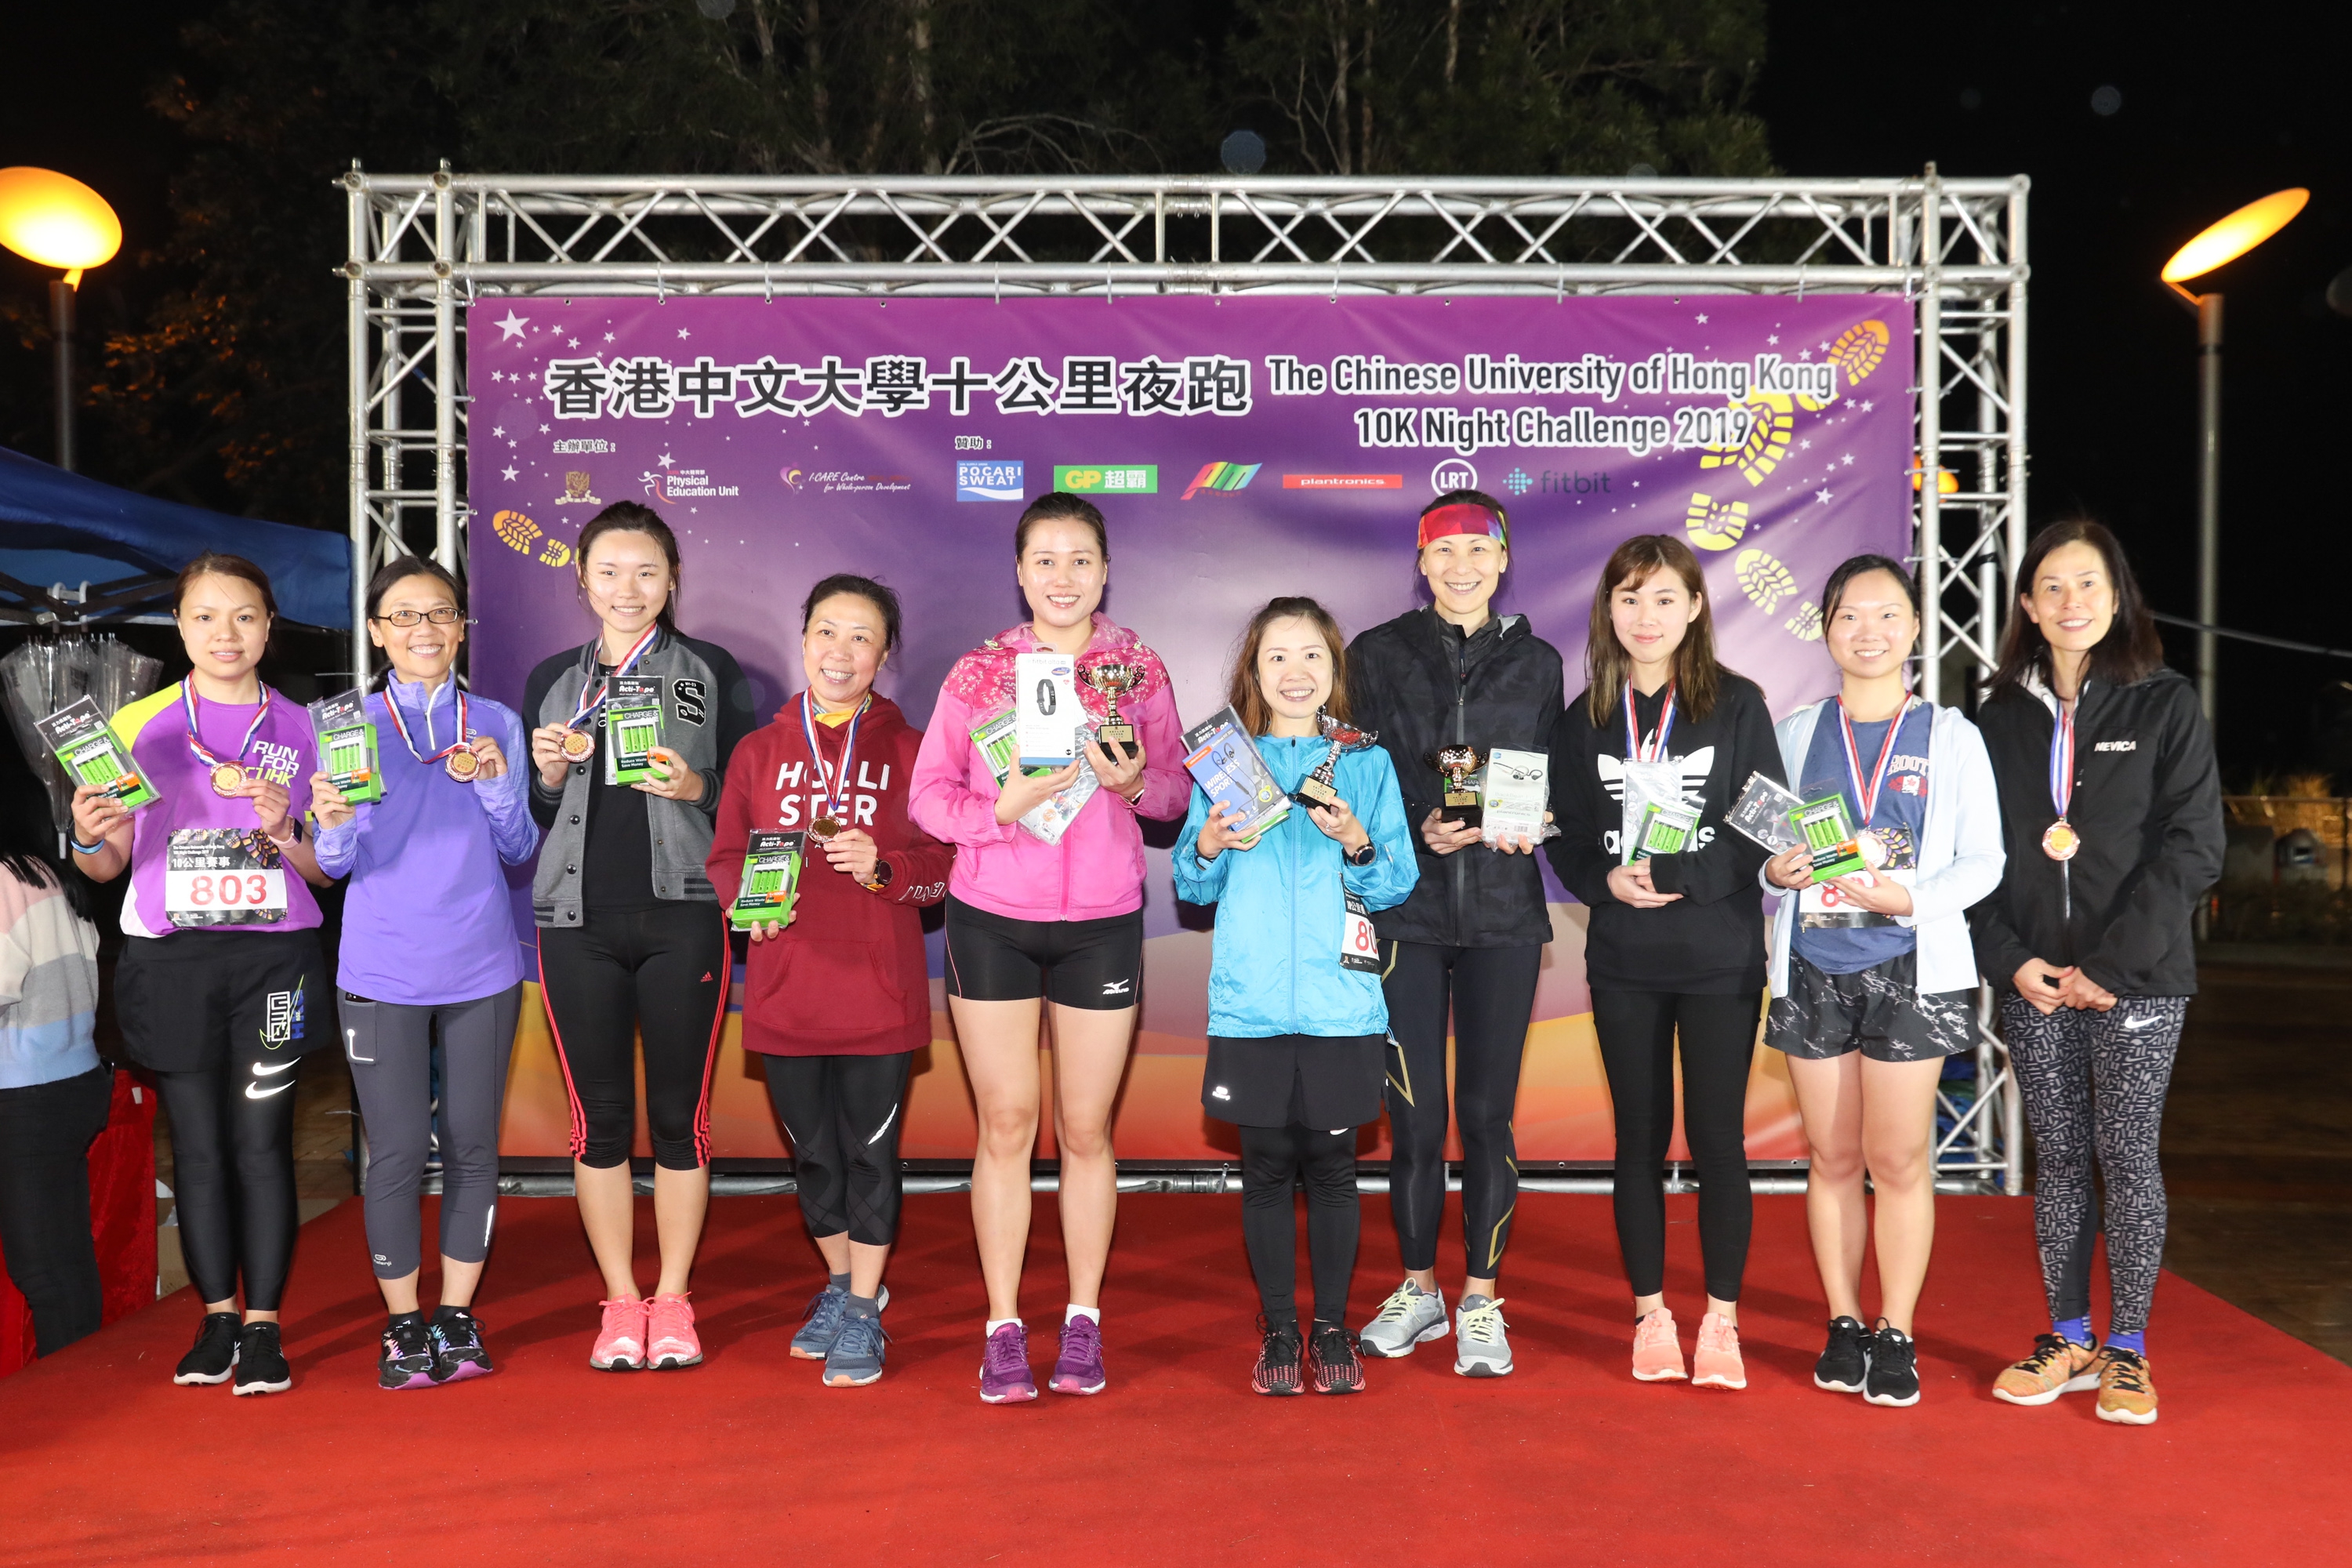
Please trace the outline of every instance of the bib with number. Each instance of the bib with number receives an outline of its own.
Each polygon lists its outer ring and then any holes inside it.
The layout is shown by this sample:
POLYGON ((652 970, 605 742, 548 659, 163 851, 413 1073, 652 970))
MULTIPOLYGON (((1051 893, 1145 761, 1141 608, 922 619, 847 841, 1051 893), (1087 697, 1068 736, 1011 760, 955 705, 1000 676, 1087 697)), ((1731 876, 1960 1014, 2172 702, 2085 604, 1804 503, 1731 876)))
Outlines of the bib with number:
MULTIPOLYGON (((1800 890, 1799 910, 1801 914, 1845 914, 1868 913, 1875 915, 1875 923, 1895 924, 1895 918, 1863 910, 1847 900, 1842 890, 1832 882, 1808 884, 1800 890)), ((1908 868, 1881 869, 1860 875, 1885 879, 1906 887, 1916 886, 1916 870, 1908 868)))
POLYGON ((1345 908, 1339 951, 1339 961, 1343 970, 1377 973, 1381 968, 1378 940, 1371 917, 1362 900, 1353 892, 1344 892, 1345 908))
POLYGON ((286 921, 289 911, 286 873, 278 856, 256 833, 226 828, 183 828, 171 833, 165 882, 166 914, 176 929, 272 924, 286 921))

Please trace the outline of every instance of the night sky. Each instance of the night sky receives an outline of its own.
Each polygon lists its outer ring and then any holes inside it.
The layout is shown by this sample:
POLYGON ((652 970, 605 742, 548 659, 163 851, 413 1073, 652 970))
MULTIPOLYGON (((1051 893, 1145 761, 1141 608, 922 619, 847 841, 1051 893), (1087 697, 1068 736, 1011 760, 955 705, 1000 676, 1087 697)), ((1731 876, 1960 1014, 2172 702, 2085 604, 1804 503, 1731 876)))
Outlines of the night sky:
MULTIPOLYGON (((2158 609, 2194 612, 2195 321, 2155 279, 2176 246, 2224 212, 2283 185, 2310 186, 2312 205, 2276 239, 2198 286, 2227 292, 2229 339, 2223 452, 2223 624, 2318 643, 2352 644, 2341 595, 2352 559, 2352 521, 2339 475, 2352 362, 2352 321, 2329 312, 2322 298, 2330 277, 2352 265, 2352 133, 2347 133, 2342 74, 2352 55, 2352 5, 2283 3, 2172 14, 2160 7, 1975 1, 1966 5, 1862 7, 1785 0, 1770 5, 1769 60, 1757 97, 1780 167, 1796 174, 1905 174, 1935 159, 1948 174, 2032 176, 2032 521, 2086 511, 2121 533, 2158 609)), ((129 252, 162 238, 167 181, 185 153, 177 132, 144 108, 150 86, 171 64, 175 22, 205 7, 131 1, 103 7, 30 7, 11 17, 10 46, 19 67, 0 110, 5 161, 60 167, 104 190, 124 216, 129 252)), ((2314 705, 2352 673, 2352 664, 2225 643, 2221 739, 2225 774, 2233 787, 2320 759, 2314 705)), ((124 319, 119 283, 98 276, 84 297, 85 330, 124 319)), ((44 275, 11 256, 0 263, 0 290, 37 302, 44 275)), ((2167 633, 2176 665, 2192 656, 2187 635, 2167 633)))

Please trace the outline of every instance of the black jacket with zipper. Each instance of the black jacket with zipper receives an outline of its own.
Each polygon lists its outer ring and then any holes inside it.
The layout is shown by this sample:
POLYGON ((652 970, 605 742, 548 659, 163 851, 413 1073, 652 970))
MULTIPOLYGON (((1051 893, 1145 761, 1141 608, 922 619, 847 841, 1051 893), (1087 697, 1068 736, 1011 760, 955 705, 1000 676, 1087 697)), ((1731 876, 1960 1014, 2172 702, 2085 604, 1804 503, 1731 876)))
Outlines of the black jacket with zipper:
POLYGON ((1973 941, 1980 973, 2003 994, 2014 991, 2014 973, 2030 959, 2080 967, 2088 977, 2118 996, 2186 996, 2198 990, 2190 915, 2221 871, 2225 834, 2212 737, 2190 681, 2168 668, 2123 687, 2092 679, 2084 682, 2075 716, 2074 785, 2068 818, 2081 838, 2079 851, 2063 864, 2047 857, 2041 840, 2056 816, 2048 783, 2056 700, 2042 687, 2001 686, 1983 703, 1977 721, 1996 774, 2008 859, 2001 885, 1969 911, 1973 941))
POLYGON ((1468 637, 1425 606, 1360 634, 1348 649, 1349 692, 1357 723, 1376 732, 1393 762, 1420 865, 1420 880, 1406 902, 1375 915, 1380 938, 1460 947, 1514 947, 1549 942, 1551 926, 1538 867, 1532 856, 1502 853, 1475 844, 1444 858, 1431 853, 1422 837, 1422 823, 1442 802, 1443 783, 1427 757, 1442 746, 1466 742, 1484 753, 1496 747, 1543 752, 1561 710, 1563 675, 1559 651, 1533 634, 1523 616, 1492 616, 1468 637))
MULTIPOLYGON (((1725 815, 1756 772, 1785 784, 1780 750, 1763 692, 1755 683, 1726 671, 1707 718, 1679 714, 1667 742, 1672 759, 1681 766, 1684 798, 1702 810, 1696 848, 1652 858, 1652 881, 1660 892, 1680 894, 1677 902, 1640 910, 1615 899, 1606 878, 1620 863, 1621 805, 1626 741, 1622 717, 1594 727, 1581 694, 1561 717, 1549 754, 1552 808, 1562 833, 1546 849, 1562 885, 1591 910, 1586 944, 1587 980, 1593 988, 1724 995, 1763 992, 1768 966, 1759 871, 1768 857, 1764 848, 1725 823, 1725 815)), ((1664 691, 1643 700, 1637 717, 1645 732, 1656 725, 1664 691)))

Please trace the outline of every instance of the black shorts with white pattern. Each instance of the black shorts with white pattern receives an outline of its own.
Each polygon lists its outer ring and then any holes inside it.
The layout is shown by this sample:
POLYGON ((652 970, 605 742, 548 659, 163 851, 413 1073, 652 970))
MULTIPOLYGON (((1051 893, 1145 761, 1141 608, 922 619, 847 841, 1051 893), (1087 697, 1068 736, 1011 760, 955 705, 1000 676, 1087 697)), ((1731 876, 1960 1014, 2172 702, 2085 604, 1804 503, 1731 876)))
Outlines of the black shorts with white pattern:
POLYGON ((1869 1059, 1895 1063, 1936 1060, 1972 1048, 1976 1040, 1973 990, 1923 994, 1916 990, 1916 951, 1905 952, 1862 972, 1827 974, 1793 950, 1790 954, 1787 994, 1772 997, 1767 1015, 1764 1043, 1793 1058, 1827 1060, 1859 1050, 1869 1059))

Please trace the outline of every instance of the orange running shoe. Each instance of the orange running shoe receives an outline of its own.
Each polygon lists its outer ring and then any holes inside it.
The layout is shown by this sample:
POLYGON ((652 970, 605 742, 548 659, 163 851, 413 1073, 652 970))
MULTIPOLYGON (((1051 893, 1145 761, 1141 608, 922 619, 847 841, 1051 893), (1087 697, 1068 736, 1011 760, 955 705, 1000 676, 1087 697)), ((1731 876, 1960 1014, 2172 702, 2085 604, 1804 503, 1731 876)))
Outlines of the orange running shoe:
POLYGON ((693 1310, 685 1293, 657 1293, 648 1307, 646 1367, 656 1370, 673 1370, 700 1363, 703 1356, 695 1330, 693 1310))
POLYGON ((628 1371, 640 1370, 645 1366, 648 1305, 643 1299, 602 1300, 602 1325, 591 1356, 591 1366, 598 1370, 628 1371))
POLYGON ((1704 1315, 1693 1360, 1693 1386, 1740 1390, 1747 1386, 1736 1324, 1710 1311, 1704 1315))
POLYGON ((1633 1362, 1633 1376, 1638 1381, 1685 1380, 1686 1373, 1672 1311, 1662 1306, 1637 1321, 1633 1362))
POLYGON ((2066 1392, 2084 1391, 2099 1385, 2100 1352, 2095 1345, 2078 1343, 2052 1331, 2037 1335, 2034 1353, 2001 1372, 1992 1389, 1995 1398, 2021 1406, 2041 1406, 2053 1402, 2066 1392))
POLYGON ((2158 1404, 2144 1355, 2130 1351, 2110 1347, 2101 1351, 2096 1363, 2099 1386, 2096 1414, 2101 1420, 2131 1425, 2152 1425, 2158 1418, 2158 1404))

